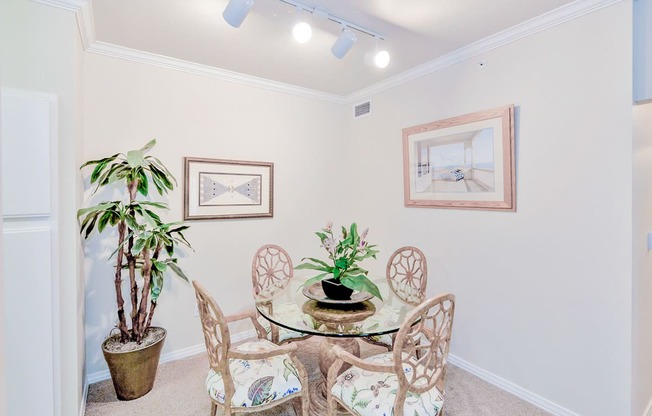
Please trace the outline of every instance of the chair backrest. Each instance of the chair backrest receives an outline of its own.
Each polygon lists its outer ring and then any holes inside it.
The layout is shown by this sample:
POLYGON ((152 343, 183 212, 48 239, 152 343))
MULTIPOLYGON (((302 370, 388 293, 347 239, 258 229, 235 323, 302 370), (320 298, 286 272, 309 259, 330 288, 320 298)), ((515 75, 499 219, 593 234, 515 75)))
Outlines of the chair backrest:
POLYGON ((288 253, 282 247, 271 244, 267 244, 258 249, 254 256, 252 263, 252 280, 254 296, 257 300, 270 298, 280 291, 289 283, 293 276, 293 266, 292 261, 288 253))
POLYGON ((231 345, 229 330, 223 313, 210 293, 197 281, 193 279, 192 283, 195 289, 198 306, 210 367, 217 372, 228 373, 228 365, 227 354, 231 345))
POLYGON ((422 393, 436 387, 443 395, 445 368, 450 345, 455 305, 455 296, 451 294, 444 294, 429 299, 421 304, 410 313, 402 325, 396 336, 393 353, 394 363, 399 383, 399 389, 396 402, 403 402, 408 392, 417 393, 422 393))
POLYGON ((424 301, 425 297, 428 276, 426 257, 420 249, 410 246, 406 246, 398 249, 391 255, 388 261, 386 269, 386 277, 393 292, 405 302, 416 305, 424 301))

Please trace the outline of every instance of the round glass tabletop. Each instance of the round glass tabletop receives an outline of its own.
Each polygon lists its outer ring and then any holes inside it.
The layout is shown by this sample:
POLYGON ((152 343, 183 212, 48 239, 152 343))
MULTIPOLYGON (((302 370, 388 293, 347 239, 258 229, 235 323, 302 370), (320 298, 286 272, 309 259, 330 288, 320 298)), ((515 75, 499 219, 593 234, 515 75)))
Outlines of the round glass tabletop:
POLYGON ((371 278, 378 287, 383 298, 370 297, 366 292, 354 292, 352 300, 336 301, 326 298, 318 283, 308 288, 303 286, 304 281, 296 278, 281 291, 269 298, 261 299, 256 302, 256 308, 265 319, 287 329, 307 334, 335 337, 360 337, 375 336, 397 332, 407 315, 415 306, 404 302, 392 292, 385 278, 371 278))

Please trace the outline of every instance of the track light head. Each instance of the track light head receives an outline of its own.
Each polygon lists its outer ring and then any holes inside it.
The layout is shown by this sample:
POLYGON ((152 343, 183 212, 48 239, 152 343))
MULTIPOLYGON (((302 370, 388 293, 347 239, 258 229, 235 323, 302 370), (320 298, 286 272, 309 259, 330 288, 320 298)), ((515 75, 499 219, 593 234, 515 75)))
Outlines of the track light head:
POLYGON ((352 47, 357 40, 355 33, 347 27, 343 27, 342 31, 336 41, 333 45, 331 49, 332 53, 336 58, 341 59, 345 56, 352 47))
POLYGON ((226 22, 231 26, 238 29, 245 19, 249 12, 254 6, 255 0, 230 0, 223 12, 223 17, 226 22))

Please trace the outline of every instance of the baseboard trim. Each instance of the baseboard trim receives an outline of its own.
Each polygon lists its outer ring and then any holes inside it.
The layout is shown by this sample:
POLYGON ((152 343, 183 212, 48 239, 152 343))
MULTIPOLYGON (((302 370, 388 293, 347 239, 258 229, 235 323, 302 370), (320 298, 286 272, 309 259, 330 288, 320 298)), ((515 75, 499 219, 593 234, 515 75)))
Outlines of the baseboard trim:
POLYGON ((556 416, 580 416, 580 415, 555 403, 517 385, 454 355, 449 354, 448 361, 452 364, 507 392, 544 410, 556 416))
MULTIPOLYGON (((205 344, 203 343, 162 354, 159 362, 160 364, 190 357, 205 352, 205 344)), ((88 385, 105 380, 110 379, 110 373, 108 369, 103 370, 92 373, 87 376, 85 385, 87 390, 88 385)), ((250 330, 238 333, 231 336, 231 342, 236 343, 248 339, 255 338, 256 334, 255 330, 250 330)), ((85 397, 86 391, 84 394, 84 408, 85 406, 85 397)))

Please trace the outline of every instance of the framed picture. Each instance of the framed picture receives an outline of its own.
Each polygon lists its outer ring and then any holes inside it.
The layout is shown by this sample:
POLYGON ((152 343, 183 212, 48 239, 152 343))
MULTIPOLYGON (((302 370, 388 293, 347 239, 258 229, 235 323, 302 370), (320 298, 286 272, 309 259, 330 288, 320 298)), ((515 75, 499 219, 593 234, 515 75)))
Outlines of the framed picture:
POLYGON ((406 207, 427 207, 515 211, 514 105, 497 108, 415 126, 403 129, 404 185, 404 199, 406 207))
POLYGON ((184 157, 184 220, 223 219, 273 217, 273 163, 200 158, 184 157))

